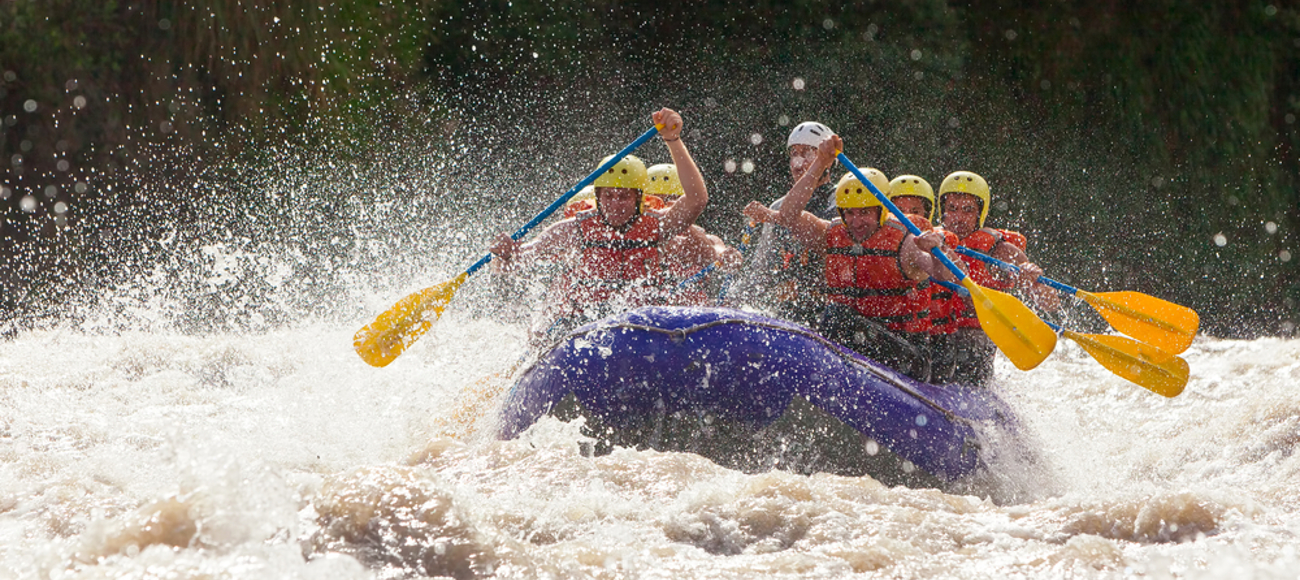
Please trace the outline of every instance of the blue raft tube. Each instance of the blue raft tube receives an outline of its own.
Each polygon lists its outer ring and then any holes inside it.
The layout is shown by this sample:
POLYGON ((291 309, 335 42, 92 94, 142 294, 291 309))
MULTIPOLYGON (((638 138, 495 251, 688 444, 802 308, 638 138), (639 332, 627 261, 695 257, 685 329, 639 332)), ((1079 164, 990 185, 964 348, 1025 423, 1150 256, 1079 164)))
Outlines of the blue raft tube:
POLYGON ((748 472, 782 469, 802 473, 827 472, 851 476, 870 475, 885 484, 948 488, 973 480, 1016 437, 1018 422, 1010 407, 992 391, 958 384, 938 385, 917 381, 832 342, 803 325, 727 308, 643 307, 578 328, 522 372, 500 408, 497 437, 514 439, 547 412, 566 420, 585 416, 587 433, 598 442, 590 451, 596 454, 617 446, 698 453, 724 466, 748 472))

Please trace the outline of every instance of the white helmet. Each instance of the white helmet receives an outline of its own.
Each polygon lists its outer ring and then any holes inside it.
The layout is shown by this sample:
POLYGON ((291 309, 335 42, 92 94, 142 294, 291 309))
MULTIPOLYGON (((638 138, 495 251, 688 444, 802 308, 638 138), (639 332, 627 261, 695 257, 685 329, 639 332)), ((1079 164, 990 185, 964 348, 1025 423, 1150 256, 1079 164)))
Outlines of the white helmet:
POLYGON ((789 135, 787 142, 787 147, 793 146, 798 144, 818 147, 822 141, 829 138, 834 135, 833 131, 828 127, 820 123, 811 121, 806 121, 796 126, 789 135))

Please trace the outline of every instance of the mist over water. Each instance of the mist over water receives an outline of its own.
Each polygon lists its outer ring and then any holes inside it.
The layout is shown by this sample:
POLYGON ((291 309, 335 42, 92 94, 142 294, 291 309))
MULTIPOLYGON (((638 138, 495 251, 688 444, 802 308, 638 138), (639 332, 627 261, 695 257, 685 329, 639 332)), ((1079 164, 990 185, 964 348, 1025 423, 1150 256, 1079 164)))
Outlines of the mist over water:
MULTIPOLYGON (((494 233, 513 230, 592 169, 598 160, 649 127, 649 113, 662 104, 680 108, 686 117, 687 139, 717 198, 704 223, 734 245, 742 201, 773 198, 785 189, 784 130, 815 108, 771 103, 741 114, 727 96, 629 104, 597 90, 578 101, 552 103, 510 95, 486 112, 441 103, 448 113, 407 125, 360 153, 286 143, 261 153, 259 160, 191 167, 185 184, 204 202, 170 214, 151 185, 117 193, 140 198, 156 227, 113 245, 123 267, 42 315, 11 322, 0 355, 0 574, 22 578, 396 578, 429 576, 518 578, 823 577, 938 578, 1289 578, 1297 568, 1300 408, 1291 391, 1300 375, 1300 341, 1279 339, 1240 341, 1200 338, 1186 354, 1193 376, 1183 395, 1167 400, 1115 377, 1070 342, 1032 373, 999 361, 1000 391, 1018 413, 1041 464, 1011 466, 965 494, 884 486, 868 477, 735 472, 694 455, 620 449, 605 457, 582 456, 580 425, 544 419, 517 441, 492 441, 485 423, 461 423, 464 414, 489 416, 504 374, 524 352, 534 287, 512 304, 487 271, 473 277, 432 330, 387 369, 367 367, 350 348, 354 331, 412 290, 451 279, 482 254, 494 233), (734 125, 693 121, 720 116, 728 110, 734 125)), ((654 141, 637 154, 653 163, 667 158, 654 141)), ((793 73, 767 82, 786 91, 793 73)), ((819 78, 806 74, 804 91, 814 91, 819 78)))

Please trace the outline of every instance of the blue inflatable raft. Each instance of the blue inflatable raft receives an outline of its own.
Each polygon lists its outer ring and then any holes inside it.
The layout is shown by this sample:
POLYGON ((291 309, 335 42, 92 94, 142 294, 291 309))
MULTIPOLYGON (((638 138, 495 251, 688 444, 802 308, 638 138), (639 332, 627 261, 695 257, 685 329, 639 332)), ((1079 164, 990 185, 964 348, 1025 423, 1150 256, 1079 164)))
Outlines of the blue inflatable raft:
POLYGON ((969 478, 987 464, 999 441, 1015 431, 1015 419, 1009 407, 989 390, 918 382, 833 343, 806 327, 748 312, 719 308, 645 307, 580 327, 523 372, 501 407, 498 436, 514 439, 545 413, 586 417, 592 433, 608 444, 699 452, 727 466, 750 470, 784 467, 807 472, 828 471, 855 475, 867 473, 887 483, 943 483, 969 478))

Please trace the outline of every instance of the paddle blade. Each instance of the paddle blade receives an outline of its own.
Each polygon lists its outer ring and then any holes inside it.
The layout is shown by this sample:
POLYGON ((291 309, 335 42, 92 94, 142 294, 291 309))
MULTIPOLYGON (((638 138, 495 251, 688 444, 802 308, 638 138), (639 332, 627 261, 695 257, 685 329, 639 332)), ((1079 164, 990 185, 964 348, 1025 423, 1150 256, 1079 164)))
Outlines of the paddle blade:
POLYGON ((375 321, 359 330, 354 336, 354 349, 366 363, 376 367, 384 367, 397 358, 407 347, 415 342, 439 318, 458 289, 468 277, 468 273, 462 273, 455 279, 414 293, 397 302, 393 307, 379 315, 375 321))
POLYGON ((1100 293, 1090 293, 1081 291, 1077 294, 1097 310, 1099 314, 1118 331, 1173 354, 1183 353, 1189 347, 1199 328, 1199 315, 1192 309, 1141 293, 1129 291, 1100 293))
POLYGON ((1057 334, 1030 309, 1014 296, 998 291, 980 287, 967 277, 961 281, 970 293, 981 326, 987 335, 1020 370, 1031 370, 1040 364, 1055 349, 1057 334))
POLYGON ((1147 344, 1125 337, 1106 335, 1088 335, 1065 330, 1063 334, 1078 344, 1103 366, 1118 376, 1163 396, 1173 398, 1183 391, 1189 378, 1189 367, 1185 360, 1147 344))

